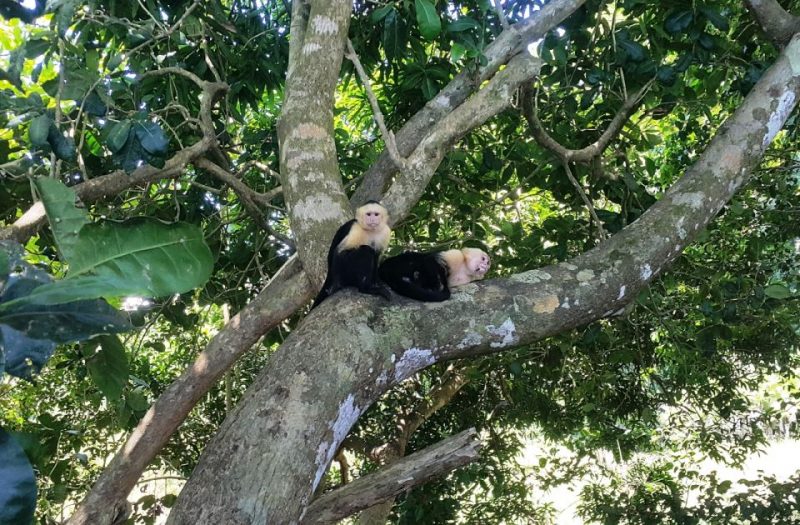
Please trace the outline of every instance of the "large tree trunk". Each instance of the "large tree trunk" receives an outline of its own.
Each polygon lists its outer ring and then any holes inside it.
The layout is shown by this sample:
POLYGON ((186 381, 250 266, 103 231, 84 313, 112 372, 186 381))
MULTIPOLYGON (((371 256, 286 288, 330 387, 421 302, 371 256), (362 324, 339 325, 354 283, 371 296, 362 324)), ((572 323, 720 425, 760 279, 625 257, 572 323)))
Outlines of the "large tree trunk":
POLYGON ((661 200, 632 225, 591 251, 565 263, 465 287, 448 302, 428 304, 399 300, 386 307, 380 300, 347 292, 338 294, 316 309, 289 337, 226 420, 205 451, 170 516, 170 523, 293 523, 300 520, 339 445, 358 418, 386 390, 425 367, 441 360, 504 351, 613 314, 636 296, 649 281, 671 263, 698 232, 704 228, 745 181, 795 105, 800 89, 800 43, 795 37, 720 131, 700 158, 661 200))

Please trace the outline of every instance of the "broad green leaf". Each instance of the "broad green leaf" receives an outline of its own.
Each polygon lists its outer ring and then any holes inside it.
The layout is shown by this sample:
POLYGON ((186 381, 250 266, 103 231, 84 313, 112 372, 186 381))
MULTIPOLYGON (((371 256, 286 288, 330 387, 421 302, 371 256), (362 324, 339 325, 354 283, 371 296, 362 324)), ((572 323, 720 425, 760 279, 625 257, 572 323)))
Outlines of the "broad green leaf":
POLYGON ((785 299, 791 297, 792 295, 791 291, 783 284, 772 284, 764 288, 764 294, 770 298, 779 299, 785 299))
POLYGON ((387 59, 392 60, 396 57, 401 56, 406 43, 406 38, 404 21, 398 14, 396 10, 392 9, 387 15, 384 20, 384 25, 382 42, 387 59))
POLYGON ((96 335, 125 331, 131 328, 130 322, 102 299, 92 301, 78 301, 54 305, 25 304, 8 307, 5 304, 0 312, 0 324, 4 324, 20 332, 28 339, 46 339, 58 343, 62 343, 83 340, 96 335))
POLYGON ((120 151, 125 145, 128 140, 132 124, 130 120, 124 120, 119 122, 113 123, 105 141, 111 152, 116 153, 120 151))
POLYGON ((193 225, 182 223, 167 225, 151 221, 133 221, 125 223, 111 223, 91 224, 84 227, 79 234, 79 249, 77 255, 68 261, 70 265, 67 280, 85 275, 92 275, 120 282, 120 286, 136 286, 136 294, 155 297, 184 292, 204 284, 210 275, 213 264, 211 253, 204 241, 202 231, 193 225))
POLYGON ((50 127, 53 122, 51 117, 45 113, 33 119, 30 124, 29 129, 29 139, 32 145, 38 148, 40 148, 48 144, 48 140, 47 140, 50 127))
POLYGON ((116 336, 100 336, 98 340, 98 346, 94 355, 87 360, 87 367, 92 380, 110 401, 114 401, 120 398, 124 387, 128 381, 129 369, 125 348, 116 336))
POLYGON ((21 332, 4 325, 0 325, 0 347, 5 359, 5 373, 24 379, 30 379, 39 372, 55 350, 56 344, 50 340, 32 339, 21 332))
POLYGON ((441 33, 441 21, 435 8, 433 3, 429 0, 415 0, 417 22, 422 35, 426 40, 432 40, 441 33))
POLYGON ((632 62, 641 62, 645 59, 647 55, 646 50, 640 43, 627 40, 618 40, 618 44, 625 52, 632 62))
POLYGON ((394 8, 391 4, 389 4, 374 10, 371 12, 370 17, 371 22, 377 23, 384 19, 394 8))
POLYGON ((670 86, 674 84, 677 78, 677 75, 674 68, 670 66, 662 66, 658 68, 656 76, 657 80, 662 84, 666 86, 670 86))
POLYGON ((105 116, 107 112, 107 108, 105 104, 98 94, 93 90, 88 95, 83 103, 84 105, 84 111, 88 116, 99 117, 105 116))
POLYGON ((718 8, 707 6, 701 6, 697 8, 713 26, 723 32, 728 32, 730 28, 728 20, 720 14, 718 8))
POLYGON ((477 21, 472 18, 468 17, 463 17, 447 25, 446 30, 451 33, 462 32, 471 29, 479 29, 480 25, 477 21))
POLYGON ((139 294, 142 288, 134 282, 125 282, 118 279, 88 275, 69 279, 63 279, 39 286, 27 295, 0 305, 0 311, 23 304, 52 305, 82 300, 112 297, 119 297, 139 294))
POLYGON ((693 13, 688 10, 681 10, 673 13, 667 18, 664 24, 664 27, 667 32, 671 34, 676 34, 685 31, 691 24, 693 20, 693 13))
POLYGON ((450 61, 454 64, 460 61, 466 53, 466 48, 458 43, 454 43, 451 47, 451 52, 450 61))
POLYGON ((8 276, 10 269, 10 258, 8 253, 0 245, 0 282, 5 281, 8 276))
POLYGON ((168 150, 169 141, 158 124, 153 122, 146 121, 144 122, 137 122, 134 127, 137 136, 142 147, 148 152, 154 155, 164 156, 168 150))
POLYGON ((74 161, 77 157, 77 152, 73 138, 66 137, 60 132, 55 123, 51 123, 48 134, 48 141, 54 153, 59 159, 67 161, 74 161))
POLYGON ((36 482, 33 470, 23 450, 8 432, 0 428, 0 523, 7 524, 18 524, 22 525, 32 523, 36 502, 37 491, 36 482))
POLYGON ((76 206, 76 196, 73 190, 67 187, 61 182, 55 179, 47 177, 40 177, 35 180, 36 187, 40 195, 60 253, 66 262, 73 260, 76 256, 78 237, 80 230, 89 222, 86 212, 76 206))

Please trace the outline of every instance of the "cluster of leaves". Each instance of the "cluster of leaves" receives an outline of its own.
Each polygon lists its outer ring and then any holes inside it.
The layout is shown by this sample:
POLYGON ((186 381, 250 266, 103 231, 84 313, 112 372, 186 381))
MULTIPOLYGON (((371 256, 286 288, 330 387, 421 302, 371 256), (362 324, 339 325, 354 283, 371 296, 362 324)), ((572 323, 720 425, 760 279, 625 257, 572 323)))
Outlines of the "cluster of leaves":
MULTIPOLYGON (((91 223, 85 211, 75 207, 75 193, 54 179, 44 178, 36 182, 60 252, 70 271, 65 279, 54 281, 47 272, 26 262, 19 247, 7 241, 0 248, 0 376, 5 372, 24 379, 31 379, 51 356, 57 344, 85 340, 97 335, 121 332, 132 328, 130 321, 101 298, 131 295, 160 296, 187 291, 204 283, 212 270, 212 258, 199 230, 190 225, 178 224, 170 226, 148 222, 132 224, 107 223, 91 223)), ((0 454, 8 459, 8 470, 3 470, 0 498, 3 502, 1 519, 10 523, 29 523, 34 511, 35 483, 31 483, 33 474, 20 446, 3 430, 0 454)), ((99 338, 85 348, 88 370, 108 399, 118 399, 129 376, 124 349, 118 339, 106 336, 99 338)))
POLYGON ((800 476, 796 475, 782 481, 773 476, 763 474, 754 479, 739 479, 736 484, 742 488, 734 488, 731 480, 720 480, 716 472, 701 474, 693 470, 683 470, 678 477, 672 465, 659 463, 651 464, 642 462, 634 464, 624 477, 606 472, 607 481, 587 485, 582 492, 583 501, 578 510, 584 518, 605 523, 633 524, 644 523, 683 523, 687 524, 716 523, 742 524, 749 523, 769 524, 794 523, 800 516, 797 505, 800 500, 800 476), (689 493, 697 496, 696 502, 690 503, 689 493))

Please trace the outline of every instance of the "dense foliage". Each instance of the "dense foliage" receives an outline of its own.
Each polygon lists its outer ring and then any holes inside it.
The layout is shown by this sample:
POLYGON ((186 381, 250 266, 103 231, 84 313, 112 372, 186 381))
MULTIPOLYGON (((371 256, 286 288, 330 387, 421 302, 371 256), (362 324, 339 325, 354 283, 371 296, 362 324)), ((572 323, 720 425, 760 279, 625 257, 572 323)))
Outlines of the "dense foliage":
MULTIPOLYGON (((278 178, 277 125, 288 58, 290 2, 232 0, 65 1, 53 3, 45 16, 0 19, 0 224, 10 226, 38 199, 44 200, 52 228, 42 228, 21 247, 6 243, 0 265, 0 302, 23 273, 39 280, 25 295, 56 277, 60 287, 45 307, 77 301, 119 316, 101 297, 128 311, 134 329, 113 337, 76 329, 74 305, 66 324, 77 331, 58 338, 33 326, 28 358, 39 373, 32 382, 6 376, 0 384, 0 458, 11 435, 33 465, 39 489, 37 521, 48 524, 65 518, 151 403, 188 364, 230 315, 241 309, 295 251, 278 178), (192 240, 146 261, 133 257, 107 268, 104 247, 162 245, 177 237, 192 240), (114 172, 140 181, 85 198, 86 210, 72 206, 71 194, 54 180, 76 189, 114 172), (209 132, 222 146, 194 154, 209 132), (56 219, 79 220, 81 234, 60 226, 56 219), (194 280, 181 269, 197 262, 194 280), (225 94, 212 89, 220 81, 229 86, 225 94)), ((606 523, 726 523, 737 517, 780 523, 798 516, 800 481, 761 477, 738 489, 693 465, 708 457, 734 466, 774 438, 797 435, 800 235, 798 127, 793 116, 754 178, 683 257, 621 315, 510 353, 430 369, 391 392, 360 421, 348 450, 356 472, 367 473, 379 463, 369 451, 395 439, 395 427, 457 373, 466 379, 442 408, 427 415, 406 445, 409 453, 472 425, 485 437, 483 460, 401 497, 392 514, 397 523, 553 522, 555 512, 543 501, 532 501, 532 491, 585 480, 579 511, 587 520, 606 523), (544 445, 537 468, 524 469, 514 460, 532 434, 544 445), (607 468, 600 459, 609 453, 627 472, 607 468)), ((566 147, 583 148, 598 139, 629 96, 645 88, 635 111, 599 158, 569 166, 595 206, 605 231, 612 235, 641 215, 696 157, 777 54, 738 1, 591 1, 533 47, 546 63, 538 80, 513 108, 466 137, 450 153, 410 216, 397 226, 391 251, 473 245, 490 251, 497 276, 564 260, 597 244, 600 233, 559 159, 535 141, 523 108, 529 96, 547 133, 566 147)), ((489 1, 357 1, 349 33, 391 130, 397 129, 458 73, 481 65, 483 51, 504 26, 489 1)), ((160 475, 188 477, 203 446, 270 354, 299 321, 299 314, 268 334, 197 407, 152 467, 160 475)), ((336 103, 336 138, 342 176, 350 193, 383 148, 364 89, 350 62, 345 62, 336 103)), ((132 522, 151 523, 176 499, 172 489, 160 494, 135 492, 132 522)), ((1 372, 31 378, 16 369, 20 361, 0 303, 1 372)), ((540 1, 509 0, 501 4, 509 24, 533 15, 540 1)), ((781 3, 800 14, 800 2, 781 3)), ((328 484, 340 482, 338 466, 328 484)))

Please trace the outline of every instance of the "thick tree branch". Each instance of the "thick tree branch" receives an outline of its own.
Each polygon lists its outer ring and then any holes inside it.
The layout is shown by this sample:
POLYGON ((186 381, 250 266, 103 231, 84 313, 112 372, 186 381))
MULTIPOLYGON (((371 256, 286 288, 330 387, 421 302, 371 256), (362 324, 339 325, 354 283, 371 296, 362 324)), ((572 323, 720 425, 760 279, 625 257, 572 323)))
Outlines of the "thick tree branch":
MULTIPOLYGON (((556 26, 584 4, 586 0, 553 0, 524 20, 503 31, 484 51, 487 63, 475 72, 465 70, 460 73, 402 127, 396 134, 396 141, 399 153, 403 157, 408 156, 435 125, 455 108, 459 106, 514 56, 533 42, 544 37, 546 33, 556 26)), ((363 182, 353 195, 351 202, 357 205, 369 199, 381 199, 387 184, 397 173, 397 169, 390 157, 388 151, 384 151, 367 171, 363 182)))
POLYGON ((794 34, 800 32, 800 18, 789 13, 775 0, 745 0, 745 4, 769 40, 779 47, 783 47, 790 41, 794 34))
MULTIPOLYGON (((287 75, 284 102, 278 127, 280 150, 280 170, 284 195, 297 245, 297 252, 307 274, 317 288, 321 285, 326 272, 326 256, 329 242, 337 228, 353 216, 342 187, 334 139, 333 116, 334 95, 342 62, 353 3, 345 0, 311 1, 306 26, 301 27, 293 21, 292 30, 299 30, 301 38, 290 40, 290 69, 287 75)), ((297 6, 292 13, 303 12, 303 6, 297 6)))
POLYGON ((671 189, 633 224, 592 250, 566 263, 461 287, 451 300, 439 304, 399 300, 383 308, 378 299, 351 292, 340 293, 326 301, 292 332, 231 413, 205 451, 170 515, 170 523, 286 523, 298 520, 346 434, 364 411, 387 389, 435 362, 511 349, 614 314, 678 256, 683 248, 704 228, 745 181, 795 106, 800 94, 800 42, 796 37, 751 91, 735 114, 724 124, 699 159, 671 189))
POLYGON ((323 495, 310 504, 301 523, 333 523, 359 511, 396 496, 412 488, 437 477, 442 476, 479 458, 480 443, 474 427, 399 460, 391 465, 323 495))

